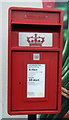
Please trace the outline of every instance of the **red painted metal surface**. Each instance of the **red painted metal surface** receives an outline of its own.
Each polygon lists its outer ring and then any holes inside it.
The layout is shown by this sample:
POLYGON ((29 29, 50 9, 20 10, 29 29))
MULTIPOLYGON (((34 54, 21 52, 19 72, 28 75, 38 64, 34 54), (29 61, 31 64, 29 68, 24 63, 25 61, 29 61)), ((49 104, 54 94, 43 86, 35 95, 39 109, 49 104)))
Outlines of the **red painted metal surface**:
POLYGON ((57 92, 57 88, 56 90, 57 84, 57 78, 56 73, 57 75, 57 71, 58 65, 57 67, 58 61, 58 54, 56 51, 55 53, 53 52, 12 52, 12 69, 13 67, 12 72, 12 110, 35 110, 52 109, 56 109, 57 105, 56 107, 57 92), (46 76, 45 91, 46 93, 45 98, 26 98, 27 94, 26 96, 27 90, 27 64, 46 64, 46 74, 45 72, 46 76), (32 60, 33 56, 34 53, 36 53, 40 54, 41 58, 41 60, 37 61, 32 60), (52 80, 51 78, 52 75, 52 80), (19 96, 18 94, 19 91, 19 96), (50 61, 51 59, 51 63, 50 61), (17 67, 17 71, 16 69, 17 67), (56 65, 53 65, 54 64, 56 65))
POLYGON ((8 33, 8 112, 10 115, 14 115, 33 114, 49 114, 47 113, 55 114, 60 112, 61 108, 61 85, 62 59, 62 39, 63 21, 63 13, 61 10, 51 9, 52 10, 47 9, 43 9, 25 8, 14 7, 9 9, 9 19, 8 26, 9 24, 8 33), (46 70, 45 75, 46 73, 45 84, 45 97, 43 98, 29 98, 25 97, 27 96, 27 64, 46 64, 46 70), (32 32, 49 33, 53 33, 53 46, 51 47, 22 47, 18 46, 18 33, 21 32, 32 32), (42 58, 38 61, 34 60, 36 61, 31 60, 34 53, 39 53, 41 57, 42 58))
POLYGON ((42 0, 43 6, 43 8, 53 9, 55 4, 55 0, 42 0))

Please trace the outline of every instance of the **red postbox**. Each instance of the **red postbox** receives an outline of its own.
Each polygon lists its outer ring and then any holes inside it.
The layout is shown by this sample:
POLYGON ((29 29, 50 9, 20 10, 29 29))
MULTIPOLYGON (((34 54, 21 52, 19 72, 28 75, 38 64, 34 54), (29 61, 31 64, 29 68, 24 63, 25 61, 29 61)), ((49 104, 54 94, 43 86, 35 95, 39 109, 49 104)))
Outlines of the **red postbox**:
POLYGON ((61 109, 61 82, 62 62, 62 40, 63 20, 63 13, 61 10, 51 9, 52 10, 43 9, 25 8, 13 7, 9 9, 9 29, 8 33, 9 37, 8 42, 8 112, 10 115, 14 115, 33 114, 46 114, 50 113, 52 114, 59 113, 61 109))

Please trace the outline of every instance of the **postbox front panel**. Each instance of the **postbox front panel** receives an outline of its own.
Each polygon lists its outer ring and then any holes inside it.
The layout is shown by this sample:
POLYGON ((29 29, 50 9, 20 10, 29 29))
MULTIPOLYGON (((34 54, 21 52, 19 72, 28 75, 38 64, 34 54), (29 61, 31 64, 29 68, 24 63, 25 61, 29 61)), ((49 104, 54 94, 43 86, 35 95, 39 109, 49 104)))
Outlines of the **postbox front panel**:
POLYGON ((47 108, 48 109, 56 109, 57 107, 56 103, 57 101, 57 84, 58 62, 58 53, 56 52, 20 52, 16 51, 18 52, 12 52, 12 110, 42 110, 47 108), (36 106, 35 104, 36 101, 36 106))
POLYGON ((14 7, 9 9, 9 26, 8 31, 9 29, 8 46, 8 113, 11 115, 15 115, 34 114, 47 114, 51 113, 52 114, 59 113, 61 109, 61 82, 62 62, 62 40, 63 20, 63 15, 61 10, 57 10, 53 9, 49 10, 44 9, 24 8, 18 8, 14 7))

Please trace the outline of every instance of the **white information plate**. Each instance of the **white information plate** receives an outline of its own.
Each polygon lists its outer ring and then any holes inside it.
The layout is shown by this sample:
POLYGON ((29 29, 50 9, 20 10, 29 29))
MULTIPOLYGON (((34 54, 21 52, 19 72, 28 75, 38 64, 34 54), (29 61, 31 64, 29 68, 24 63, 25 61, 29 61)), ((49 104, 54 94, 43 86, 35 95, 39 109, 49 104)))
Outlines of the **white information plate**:
POLYGON ((45 64, 27 64, 27 98, 41 98, 45 97, 45 64))
POLYGON ((37 47, 42 47, 40 46, 45 47, 52 47, 53 45, 52 41, 53 43, 53 33, 40 33, 34 32, 36 33, 32 32, 31 33, 27 32, 19 32, 19 41, 18 39, 19 46, 24 46, 28 47, 29 46, 34 47, 32 46, 37 47))

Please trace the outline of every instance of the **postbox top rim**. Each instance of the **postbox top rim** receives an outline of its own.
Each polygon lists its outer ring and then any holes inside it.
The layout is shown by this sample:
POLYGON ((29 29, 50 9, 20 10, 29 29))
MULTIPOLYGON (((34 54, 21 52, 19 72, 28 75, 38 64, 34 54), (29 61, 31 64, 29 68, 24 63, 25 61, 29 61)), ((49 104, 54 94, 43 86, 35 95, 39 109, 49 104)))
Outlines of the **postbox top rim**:
POLYGON ((56 12, 62 13, 64 12, 60 9, 54 9, 42 8, 35 8, 23 7, 10 7, 9 10, 10 11, 16 10, 19 11, 17 10, 22 11, 29 11, 42 12, 53 12, 58 13, 56 12))

